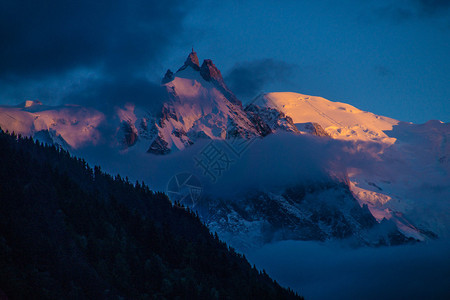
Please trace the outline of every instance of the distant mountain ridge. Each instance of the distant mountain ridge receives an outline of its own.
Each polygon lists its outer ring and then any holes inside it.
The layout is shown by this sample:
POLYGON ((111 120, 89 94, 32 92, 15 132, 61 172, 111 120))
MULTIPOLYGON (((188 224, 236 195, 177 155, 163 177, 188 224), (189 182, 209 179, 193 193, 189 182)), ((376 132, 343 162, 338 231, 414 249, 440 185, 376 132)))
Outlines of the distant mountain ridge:
MULTIPOLYGON (((342 189, 327 188, 323 195, 332 190, 336 192, 333 197, 344 194, 350 208, 356 199, 361 209, 371 213, 362 223, 347 211, 334 210, 333 217, 325 220, 327 226, 317 227, 325 210, 302 203, 303 196, 296 199, 286 198, 283 191, 261 191, 256 197, 237 199, 239 205, 221 202, 217 198, 212 201, 218 213, 208 212, 204 213, 212 229, 229 236, 239 231, 241 240, 255 237, 242 235, 244 223, 250 235, 261 230, 261 238, 255 238, 256 243, 270 240, 270 233, 264 232, 265 228, 278 233, 275 237, 321 240, 346 236, 329 229, 330 224, 345 224, 344 228, 358 235, 363 244, 379 244, 411 240, 422 241, 450 233, 449 207, 450 183, 450 124, 434 121, 416 125, 363 111, 349 104, 331 101, 318 97, 289 92, 261 94, 244 106, 226 85, 219 69, 208 58, 201 63, 193 50, 175 74, 169 69, 160 83, 167 93, 159 109, 152 110, 141 104, 126 103, 115 108, 112 116, 94 109, 74 105, 46 106, 37 101, 28 101, 18 106, 0 106, 0 126, 5 129, 71 150, 107 144, 110 151, 124 153, 145 153, 170 160, 171 155, 207 141, 247 140, 262 139, 274 133, 283 133, 296 136, 312 136, 322 141, 338 141, 343 143, 322 143, 326 146, 339 145, 336 151, 351 157, 346 162, 338 152, 335 163, 327 166, 328 172, 341 174, 352 195, 351 197, 342 189), (366 224, 371 217, 378 223, 395 225, 384 226, 381 235, 383 241, 369 237, 361 224, 366 224), (300 227, 272 220, 277 218, 276 212, 313 228, 316 235, 301 234, 300 227), (275 204, 283 209, 270 211, 258 202, 275 204), (392 240, 387 235, 396 230, 401 234, 392 240), (213 219, 214 215, 223 219, 213 219)), ((310 196, 321 202, 322 192, 310 196)), ((334 202, 323 201, 331 207, 334 202)))
MULTIPOLYGON (((165 154, 182 150, 191 145, 198 139, 212 139, 241 138, 246 139, 265 136, 278 130, 300 133, 291 118, 278 109, 258 105, 254 103, 244 107, 241 102, 226 85, 220 71, 210 59, 205 59, 200 67, 196 52, 191 52, 183 65, 174 73, 168 69, 161 83, 167 95, 159 111, 148 110, 145 106, 139 107, 131 103, 116 107, 114 118, 110 119, 101 111, 74 105, 66 105, 53 107, 44 105, 38 101, 28 101, 22 105, 14 106, 0 106, 0 127, 42 140, 40 130, 49 131, 44 141, 56 143, 67 149, 74 149, 109 141, 110 137, 104 136, 101 127, 112 126, 116 128, 113 146, 125 149, 137 145, 152 154, 165 154)), ((323 130, 307 130, 303 133, 323 135, 323 130)), ((320 127, 319 123, 311 127, 320 127)))

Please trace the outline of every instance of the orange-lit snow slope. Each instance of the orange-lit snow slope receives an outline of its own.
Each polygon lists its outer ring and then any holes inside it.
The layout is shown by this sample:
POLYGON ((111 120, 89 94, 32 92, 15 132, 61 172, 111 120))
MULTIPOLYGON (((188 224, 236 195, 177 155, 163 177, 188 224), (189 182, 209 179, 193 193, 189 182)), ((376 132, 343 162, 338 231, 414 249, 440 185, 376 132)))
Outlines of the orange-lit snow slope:
POLYGON ((282 92, 278 93, 271 93, 263 95, 255 102, 264 104, 270 107, 278 109, 291 117, 294 123, 316 122, 320 124, 327 132, 332 137, 336 139, 351 140, 375 141, 390 144, 395 143, 395 138, 388 137, 383 131, 392 129, 393 125, 397 125, 399 121, 386 117, 376 115, 372 113, 363 111, 348 104, 344 103, 330 101, 323 98, 288 92, 282 92))
POLYGON ((93 109, 84 108, 80 106, 70 105, 54 107, 42 105, 40 101, 27 101, 24 103, 15 107, 7 106, 0 106, 0 127, 6 130, 13 131, 17 134, 35 137, 44 131, 48 131, 47 138, 58 144, 68 145, 72 148, 76 149, 87 144, 96 144, 100 137, 100 133, 97 128, 98 126, 105 118, 104 114, 93 109))
POLYGON ((439 235, 449 235, 450 229, 450 156, 450 124, 435 120, 422 124, 414 124, 400 121, 360 110, 348 104, 330 101, 323 98, 288 92, 260 95, 254 103, 278 109, 292 118, 295 124, 313 122, 320 124, 331 137, 349 143, 348 149, 354 157, 339 167, 348 175, 351 190, 361 205, 366 204, 376 219, 380 222, 385 218, 393 221, 401 232, 408 236, 421 240, 427 239, 424 227, 439 235), (358 153, 365 155, 366 159, 360 160, 356 159, 358 153), (410 220, 414 220, 414 226, 410 220))

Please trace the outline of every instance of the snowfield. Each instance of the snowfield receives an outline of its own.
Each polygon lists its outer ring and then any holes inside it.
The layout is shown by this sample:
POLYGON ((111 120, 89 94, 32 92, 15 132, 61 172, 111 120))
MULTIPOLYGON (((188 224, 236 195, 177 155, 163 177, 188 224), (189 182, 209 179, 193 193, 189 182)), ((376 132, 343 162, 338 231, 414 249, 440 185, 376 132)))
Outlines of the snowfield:
POLYGON ((54 143, 66 147, 76 149, 84 146, 87 144, 97 144, 101 138, 101 133, 98 127, 105 119, 104 114, 96 110, 74 105, 67 105, 55 107, 45 106, 38 101, 28 101, 15 107, 5 106, 0 106, 0 127, 5 130, 26 136, 32 136, 49 143, 54 143))
POLYGON ((447 235, 449 231, 450 217, 450 179, 449 175, 450 167, 449 159, 450 155, 450 124, 435 120, 419 125, 404 122, 360 110, 348 104, 330 101, 323 98, 288 92, 264 94, 254 101, 279 110, 291 117, 295 124, 314 122, 320 124, 329 135, 335 139, 355 142, 356 147, 350 151, 365 152, 372 157, 372 161, 360 162, 349 162, 346 166, 351 190, 361 205, 366 204, 378 222, 384 219, 393 220, 403 234, 422 241, 427 238, 421 231, 428 229, 439 235, 447 235), (412 224, 409 219, 414 220, 416 225, 412 224))
POLYGON ((360 141, 371 141, 382 142, 386 144, 393 144, 395 140, 384 133, 385 130, 391 130, 393 126, 398 124, 399 121, 386 117, 376 115, 369 112, 362 111, 346 103, 333 102, 323 98, 288 92, 281 92, 279 93, 270 93, 259 96, 263 99, 256 99, 257 103, 263 103, 268 106, 280 110, 291 117, 295 123, 315 122, 321 125, 333 138, 345 140, 360 141))

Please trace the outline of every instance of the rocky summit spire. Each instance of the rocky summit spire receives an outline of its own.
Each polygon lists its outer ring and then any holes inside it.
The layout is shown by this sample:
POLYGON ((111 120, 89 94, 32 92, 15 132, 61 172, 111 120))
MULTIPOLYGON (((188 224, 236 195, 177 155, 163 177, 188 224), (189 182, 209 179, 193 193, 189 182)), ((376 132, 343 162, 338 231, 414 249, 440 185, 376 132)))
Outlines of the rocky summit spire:
POLYGON ((192 47, 192 51, 188 56, 184 64, 178 71, 184 70, 185 69, 189 66, 193 68, 194 70, 199 71, 200 69, 199 60, 196 53, 192 47))
POLYGON ((205 59, 200 69, 200 73, 203 79, 214 84, 223 94, 229 101, 233 103, 242 107, 241 101, 237 99, 237 97, 229 90, 224 81, 220 71, 213 63, 211 59, 205 59))
POLYGON ((172 71, 169 69, 168 69, 163 79, 162 80, 162 84, 168 83, 169 82, 173 80, 174 79, 174 75, 172 71))
POLYGON ((220 85, 224 85, 223 79, 221 73, 213 63, 211 59, 205 59, 200 69, 200 73, 203 78, 207 81, 214 81, 220 84, 220 85))

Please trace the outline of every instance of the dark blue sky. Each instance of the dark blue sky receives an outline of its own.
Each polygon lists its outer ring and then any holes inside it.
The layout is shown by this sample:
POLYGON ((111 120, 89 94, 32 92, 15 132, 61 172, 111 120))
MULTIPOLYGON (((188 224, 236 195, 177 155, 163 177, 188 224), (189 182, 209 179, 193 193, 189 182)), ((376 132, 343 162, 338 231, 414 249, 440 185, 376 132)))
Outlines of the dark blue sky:
POLYGON ((182 64, 191 47, 195 47, 200 59, 211 58, 221 71, 230 87, 245 101, 261 92, 290 91, 322 96, 331 100, 346 102, 368 111, 402 120, 420 123, 430 119, 450 120, 450 0, 312 1, 276 1, 272 0, 246 1, 145 1, 141 0, 89 1, 37 1, 24 0, 10 1, 0 0, 0 103, 14 104, 27 99, 39 99, 46 103, 71 102, 98 104, 126 101, 146 102, 159 96, 158 83, 167 68, 176 69, 182 64))

